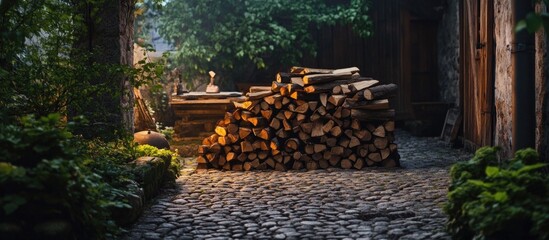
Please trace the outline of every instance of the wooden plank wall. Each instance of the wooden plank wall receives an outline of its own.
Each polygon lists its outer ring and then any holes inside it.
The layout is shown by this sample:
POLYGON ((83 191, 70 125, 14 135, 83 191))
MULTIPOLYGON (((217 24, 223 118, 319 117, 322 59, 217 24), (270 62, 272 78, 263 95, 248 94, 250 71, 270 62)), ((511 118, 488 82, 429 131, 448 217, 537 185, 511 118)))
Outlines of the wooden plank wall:
POLYGON ((399 87, 398 95, 390 101, 397 112, 397 119, 407 119, 411 117, 411 110, 410 97, 411 91, 409 81, 404 81, 402 72, 403 64, 402 59, 406 59, 402 50, 405 37, 403 31, 406 26, 401 17, 402 13, 400 0, 382 0, 378 1, 372 1, 370 16, 374 24, 373 29, 373 36, 366 39, 362 39, 352 32, 352 28, 347 26, 341 26, 325 27, 314 32, 314 37, 318 40, 319 50, 316 57, 306 57, 302 65, 324 68, 334 68, 341 67, 356 66, 361 69, 361 75, 373 77, 379 80, 383 83, 396 83, 399 87))
POLYGON ((463 115, 463 137, 468 148, 475 149, 482 146, 493 144, 493 130, 494 120, 493 113, 494 109, 493 98, 494 91, 493 72, 493 0, 469 0, 463 2, 461 6, 461 17, 462 21, 460 26, 461 40, 460 79, 462 95, 461 104, 463 115), (477 46, 478 41, 483 45, 477 46))

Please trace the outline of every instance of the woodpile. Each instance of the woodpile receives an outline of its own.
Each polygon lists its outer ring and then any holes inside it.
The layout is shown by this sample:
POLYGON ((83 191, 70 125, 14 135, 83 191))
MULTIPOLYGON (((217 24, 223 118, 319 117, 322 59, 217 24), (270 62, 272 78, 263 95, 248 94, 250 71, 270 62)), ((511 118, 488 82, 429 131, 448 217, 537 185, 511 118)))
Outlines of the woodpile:
POLYGON ((394 135, 395 124, 394 120, 395 112, 390 106, 388 98, 396 93, 397 88, 395 84, 381 84, 376 80, 359 76, 359 69, 355 67, 340 69, 316 69, 304 67, 294 67, 287 73, 278 73, 271 87, 259 86, 252 86, 244 102, 234 102, 235 110, 226 113, 224 118, 217 123, 214 134, 204 139, 198 150, 200 155, 197 160, 200 168, 215 168, 229 170, 275 169, 280 171, 306 169, 310 170, 334 167, 361 169, 368 166, 379 166, 392 167, 399 166, 399 157, 394 135))

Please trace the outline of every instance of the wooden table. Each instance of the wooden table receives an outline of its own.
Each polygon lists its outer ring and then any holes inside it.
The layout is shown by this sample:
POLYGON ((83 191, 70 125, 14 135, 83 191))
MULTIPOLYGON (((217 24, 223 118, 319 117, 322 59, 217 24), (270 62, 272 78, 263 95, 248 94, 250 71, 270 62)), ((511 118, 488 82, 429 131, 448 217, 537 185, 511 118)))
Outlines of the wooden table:
POLYGON ((218 121, 223 119, 226 112, 231 110, 234 108, 233 101, 244 101, 244 98, 240 92, 223 92, 217 93, 194 92, 181 95, 173 95, 169 103, 175 114, 177 119, 175 122, 174 129, 176 137, 203 137, 211 135, 217 122, 218 121))

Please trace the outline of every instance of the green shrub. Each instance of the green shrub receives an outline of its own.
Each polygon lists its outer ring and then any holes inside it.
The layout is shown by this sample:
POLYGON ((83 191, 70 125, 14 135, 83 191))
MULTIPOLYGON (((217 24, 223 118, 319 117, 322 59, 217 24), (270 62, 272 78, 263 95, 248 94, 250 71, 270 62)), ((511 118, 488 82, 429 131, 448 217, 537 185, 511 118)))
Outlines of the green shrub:
POLYGON ((448 230, 454 239, 549 239, 549 178, 540 169, 546 165, 538 162, 536 150, 528 149, 517 151, 515 158, 509 161, 498 161, 498 147, 483 147, 477 151, 474 157, 469 161, 455 164, 451 169, 451 183, 448 201, 444 207, 444 211, 449 215, 448 230))
POLYGON ((128 207, 124 202, 115 200, 117 196, 123 195, 125 191, 113 187, 104 181, 100 175, 91 171, 87 165, 89 162, 79 150, 79 143, 63 125, 60 116, 55 114, 37 119, 30 117, 24 117, 19 124, 9 124, 0 126, 0 200, 0 238, 63 238, 100 239, 119 230, 110 218, 109 209, 113 207, 128 207))
POLYGON ((172 181, 180 175, 181 168, 179 159, 178 154, 166 149, 159 149, 153 146, 147 145, 139 145, 136 150, 136 156, 139 157, 143 156, 158 157, 170 163, 168 170, 168 180, 172 181))

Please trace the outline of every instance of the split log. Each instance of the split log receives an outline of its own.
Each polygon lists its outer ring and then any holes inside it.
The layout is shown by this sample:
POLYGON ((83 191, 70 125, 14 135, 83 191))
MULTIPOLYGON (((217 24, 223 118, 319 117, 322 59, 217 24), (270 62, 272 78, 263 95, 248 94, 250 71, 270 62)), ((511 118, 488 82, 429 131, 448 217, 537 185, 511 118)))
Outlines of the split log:
POLYGON ((298 113, 304 114, 308 111, 309 107, 309 104, 306 102, 302 102, 304 103, 299 104, 295 109, 294 111, 298 113))
POLYGON ((321 121, 316 121, 313 123, 313 127, 311 133, 311 137, 317 137, 324 136, 325 134, 323 130, 323 125, 321 121))
POLYGON ((382 159, 380 153, 376 152, 368 154, 368 159, 375 162, 379 162, 383 160, 382 159))
POLYGON ((322 129, 324 132, 325 133, 331 132, 329 131, 334 127, 335 123, 333 120, 330 120, 324 124, 322 128, 322 129))
POLYGON ((384 160, 388 158, 390 156, 391 152, 390 148, 388 147, 380 150, 381 158, 384 160))
POLYGON ((297 86, 300 86, 302 90, 304 86, 304 83, 302 77, 292 77, 290 80, 291 83, 297 86))
POLYGON ((239 126, 238 125, 234 123, 231 123, 227 125, 226 129, 229 134, 237 134, 239 129, 239 126))
POLYGON ((365 89, 364 94, 364 98, 367 100, 372 100, 386 98, 390 97, 395 95, 398 87, 394 84, 388 84, 386 85, 381 85, 367 89, 365 89))
POLYGON ((261 126, 265 124, 265 119, 261 117, 250 117, 252 118, 248 118, 247 121, 253 124, 253 126, 261 126))
POLYGON ((233 101, 233 104, 235 108, 240 109, 249 110, 253 108, 258 102, 259 101, 247 101, 241 102, 233 101))
POLYGON ((279 119, 277 118, 273 118, 271 121, 269 126, 275 130, 276 130, 280 129, 281 125, 281 123, 279 119))
POLYGON ((334 80, 329 82, 321 83, 320 84, 308 85, 304 87, 304 91, 308 93, 333 93, 335 88, 337 87, 342 88, 341 86, 343 85, 347 85, 355 82, 360 81, 360 78, 352 78, 352 75, 351 78, 347 79, 334 80))
POLYGON ((345 79, 349 79, 353 76, 351 72, 344 72, 342 73, 338 73, 318 74, 306 75, 303 77, 303 81, 305 85, 319 84, 322 83, 329 82, 335 80, 345 79))
POLYGON ((348 159, 342 159, 341 162, 341 167, 345 169, 349 169, 353 167, 353 163, 348 159))
POLYGON ((310 101, 308 102, 309 108, 311 111, 315 111, 316 110, 318 105, 318 101, 310 101))
POLYGON ((349 146, 347 147, 352 148, 358 146, 361 144, 360 140, 356 137, 355 136, 351 136, 349 144, 349 146))
POLYGON ((328 169, 330 165, 328 161, 324 159, 320 159, 322 160, 319 160, 318 164, 321 169, 328 169))
POLYGON ((216 125, 215 132, 220 136, 226 136, 227 134, 227 129, 225 127, 217 126, 216 125))
POLYGON ((360 158, 356 160, 353 166, 356 169, 361 170, 364 166, 365 164, 364 159, 360 158))
POLYGON ((387 121, 384 125, 385 130, 389 132, 393 132, 395 129, 395 122, 393 121, 387 121))
POLYGON ((377 80, 364 80, 358 82, 352 83, 348 85, 348 89, 350 90, 350 93, 355 93, 364 89, 366 89, 374 86, 380 82, 377 80))
POLYGON ((290 83, 292 77, 297 77, 302 76, 302 74, 294 73, 292 73, 280 72, 276 74, 276 81, 280 83, 290 83))
POLYGON ((281 92, 281 89, 285 87, 287 84, 275 81, 273 81, 271 87, 271 91, 277 93, 281 92))
POLYGON ((274 95, 268 96, 263 98, 264 101, 269 105, 273 105, 275 104, 275 100, 280 98, 281 96, 280 94, 276 94, 274 95))
POLYGON ((237 156, 236 153, 232 152, 227 152, 225 156, 226 161, 229 162, 235 160, 237 156))
POLYGON ((292 168, 294 170, 299 170, 303 168, 303 163, 300 161, 294 161, 292 168))
POLYGON ((292 66, 290 72, 296 74, 301 74, 301 75, 317 73, 326 73, 324 74, 332 73, 333 69, 320 69, 316 68, 300 67, 294 66, 293 68, 292 66))
POLYGON ((310 161, 306 163, 306 166, 307 170, 317 170, 318 168, 319 167, 317 162, 313 161, 310 161))
POLYGON ((290 138, 286 140, 285 145, 285 150, 289 153, 291 153, 297 150, 298 150, 300 141, 296 138, 290 138))
POLYGON ((330 159, 328 161, 330 165, 335 167, 338 166, 341 159, 342 158, 338 155, 332 155, 330 159))
POLYGON ((343 131, 342 130, 340 126, 335 126, 331 128, 330 133, 331 135, 335 137, 339 137, 343 131))
POLYGON ((319 153, 325 151, 327 148, 325 144, 314 144, 313 147, 314 153, 319 153))
POLYGON ((280 138, 287 138, 289 135, 289 133, 282 128, 280 129, 276 132, 276 136, 280 138))
POLYGON ((385 129, 383 125, 378 126, 373 132, 372 130, 372 133, 373 135, 379 137, 386 137, 386 133, 385 129))
POLYGON ((283 121, 282 119, 283 130, 286 131, 291 131, 293 129, 291 124, 285 119, 283 121))
POLYGON ((254 149, 252 145, 249 141, 243 141, 240 143, 241 147, 241 151, 244 153, 248 152, 252 152, 254 149))
POLYGON ((271 87, 269 86, 252 86, 250 87, 248 92, 250 93, 254 93, 267 91, 271 91, 271 87))
POLYGON ((221 146, 225 146, 228 145, 232 143, 231 140, 227 137, 229 136, 221 136, 218 138, 218 142, 221 146))
POLYGON ((384 149, 388 146, 388 142, 387 138, 383 137, 378 137, 374 139, 374 146, 378 149, 384 149))
POLYGON ((320 97, 320 101, 322 105, 322 106, 326 107, 328 102, 328 94, 324 93, 322 93, 321 95, 320 93, 319 99, 320 97))
POLYGON ((332 103, 335 106, 341 106, 345 100, 346 98, 346 96, 344 95, 332 95, 328 98, 328 102, 332 103))
POLYGON ((266 140, 270 140, 272 136, 269 128, 254 128, 253 131, 255 136, 256 136, 262 139, 266 140))
POLYGON ((271 110, 261 110, 261 115, 264 119, 269 120, 271 120, 272 115, 273 111, 271 110))
POLYGON ((319 74, 319 73, 323 74, 336 73, 334 74, 343 73, 348 73, 346 72, 352 73, 356 73, 360 71, 359 68, 355 67, 344 68, 338 69, 320 69, 316 68, 300 67, 295 66, 291 68, 290 72, 296 74, 303 74, 301 75, 310 74, 319 74))
POLYGON ((274 92, 269 89, 270 90, 265 91, 255 92, 250 92, 246 94, 248 100, 255 100, 259 99, 272 95, 274 95, 274 92))

